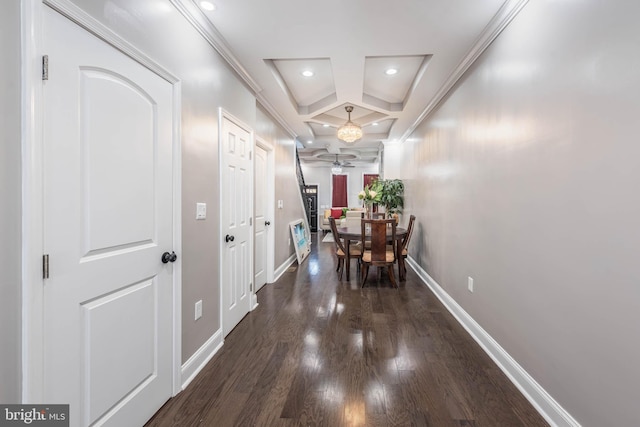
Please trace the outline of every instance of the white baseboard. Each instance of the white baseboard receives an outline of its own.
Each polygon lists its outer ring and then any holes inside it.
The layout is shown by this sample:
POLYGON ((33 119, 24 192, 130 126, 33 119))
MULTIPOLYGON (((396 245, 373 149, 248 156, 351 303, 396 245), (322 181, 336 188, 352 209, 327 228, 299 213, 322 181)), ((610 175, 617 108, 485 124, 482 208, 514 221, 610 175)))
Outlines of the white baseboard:
POLYGON ((284 273, 297 259, 296 254, 294 253, 283 263, 275 270, 274 275, 274 282, 276 282, 284 273))
POLYGON ((220 328, 216 333, 207 340, 182 366, 181 370, 182 386, 183 391, 188 385, 204 367, 219 350, 223 344, 222 330, 220 328))
MULTIPOLYGON (((219 350, 223 344, 222 330, 220 329, 210 338, 183 364, 181 369, 182 389, 184 390, 188 385, 203 368, 208 362, 219 350)), ((294 253, 275 271, 275 277, 274 282, 278 280, 284 273, 297 259, 294 253)), ((252 310, 258 306, 257 299, 253 293, 255 299, 252 303, 252 310)))
POLYGON ((551 426, 564 427, 580 427, 580 424, 531 377, 473 318, 423 269, 417 263, 413 258, 408 257, 407 262, 411 267, 438 298, 448 310, 492 359, 551 426))
POLYGON ((251 304, 250 311, 252 311, 254 310, 258 307, 257 296, 255 292, 251 294, 251 304))

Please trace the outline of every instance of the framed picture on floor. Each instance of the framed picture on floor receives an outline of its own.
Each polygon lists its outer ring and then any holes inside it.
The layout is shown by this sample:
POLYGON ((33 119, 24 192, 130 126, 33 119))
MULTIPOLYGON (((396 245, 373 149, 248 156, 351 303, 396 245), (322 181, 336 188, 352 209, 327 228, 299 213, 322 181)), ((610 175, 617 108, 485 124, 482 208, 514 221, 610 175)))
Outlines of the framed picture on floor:
POLYGON ((303 262, 310 253, 310 243, 305 225, 303 219, 298 219, 290 223, 290 227, 292 238, 296 252, 297 259, 299 265, 303 262))

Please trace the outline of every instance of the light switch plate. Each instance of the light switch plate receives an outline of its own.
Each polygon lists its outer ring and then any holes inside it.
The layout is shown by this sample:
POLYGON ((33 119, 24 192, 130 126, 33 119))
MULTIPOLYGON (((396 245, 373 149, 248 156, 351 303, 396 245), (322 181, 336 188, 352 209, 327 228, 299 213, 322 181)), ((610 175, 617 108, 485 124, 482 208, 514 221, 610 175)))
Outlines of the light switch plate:
POLYGON ((196 206, 196 220, 201 220, 206 219, 206 203, 197 203, 196 206))
POLYGON ((195 320, 197 320, 202 317, 202 300, 200 300, 195 303, 195 320))

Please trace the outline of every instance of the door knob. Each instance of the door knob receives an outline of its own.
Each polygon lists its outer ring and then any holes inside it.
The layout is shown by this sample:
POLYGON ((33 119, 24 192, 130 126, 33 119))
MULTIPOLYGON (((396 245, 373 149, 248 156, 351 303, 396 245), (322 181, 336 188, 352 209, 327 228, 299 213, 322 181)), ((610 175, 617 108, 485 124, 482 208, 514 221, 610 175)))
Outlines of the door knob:
POLYGON ((225 241, 227 242, 234 241, 234 236, 230 235, 226 235, 225 237, 225 241))
POLYGON ((171 253, 167 252, 163 253, 161 260, 163 263, 174 262, 177 260, 177 256, 173 250, 171 253))
POLYGON ((265 226, 269 226, 271 224, 270 221, 265 221, 265 226))

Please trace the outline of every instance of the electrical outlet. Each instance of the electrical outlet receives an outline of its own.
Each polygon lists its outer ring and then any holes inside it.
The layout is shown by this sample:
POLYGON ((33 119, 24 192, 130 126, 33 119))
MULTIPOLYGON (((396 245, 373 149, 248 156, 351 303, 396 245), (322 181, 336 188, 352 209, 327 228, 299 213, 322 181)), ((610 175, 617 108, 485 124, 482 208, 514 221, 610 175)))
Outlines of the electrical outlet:
POLYGON ((469 292, 474 292, 474 279, 472 277, 468 277, 468 288, 469 292))
POLYGON ((200 300, 195 303, 195 320, 197 320, 202 317, 202 300, 200 300))

